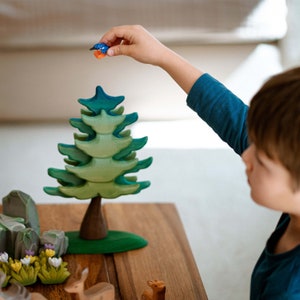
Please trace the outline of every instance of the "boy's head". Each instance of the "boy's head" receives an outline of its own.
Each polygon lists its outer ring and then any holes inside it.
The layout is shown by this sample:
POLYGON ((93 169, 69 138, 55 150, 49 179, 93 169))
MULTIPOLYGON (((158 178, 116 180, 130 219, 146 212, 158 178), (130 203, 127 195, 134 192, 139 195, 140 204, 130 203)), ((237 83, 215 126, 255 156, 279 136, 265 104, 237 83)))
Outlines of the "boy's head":
POLYGON ((248 132, 250 141, 254 143, 257 149, 265 153, 271 159, 280 162, 290 173, 293 180, 293 185, 295 190, 300 189, 300 67, 298 67, 279 74, 272 77, 265 83, 252 99, 248 114, 248 132))

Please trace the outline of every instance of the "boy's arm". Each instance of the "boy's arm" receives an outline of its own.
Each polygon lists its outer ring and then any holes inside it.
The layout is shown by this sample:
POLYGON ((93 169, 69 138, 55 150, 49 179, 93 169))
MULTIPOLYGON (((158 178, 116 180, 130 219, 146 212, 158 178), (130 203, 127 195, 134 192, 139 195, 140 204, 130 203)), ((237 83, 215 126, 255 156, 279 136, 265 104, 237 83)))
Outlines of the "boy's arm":
POLYGON ((231 92, 222 84, 208 74, 204 74, 195 83, 187 97, 187 104, 192 109, 219 135, 221 139, 229 144, 229 146, 233 148, 235 152, 241 155, 244 150, 248 147, 248 139, 246 122, 248 110, 248 106, 243 103, 240 99, 231 92))
POLYGON ((102 38, 100 42, 107 44, 110 48, 107 52, 107 56, 113 56, 124 55, 129 56, 140 62, 153 65, 158 66, 165 70, 188 95, 187 101, 189 106, 198 113, 198 115, 212 127, 224 141, 225 141, 240 155, 247 146, 246 120, 247 110, 247 106, 220 83, 207 75, 203 76, 203 72, 196 68, 183 58, 170 49, 166 47, 141 26, 137 25, 132 26, 123 26, 115 27, 108 31, 102 38))

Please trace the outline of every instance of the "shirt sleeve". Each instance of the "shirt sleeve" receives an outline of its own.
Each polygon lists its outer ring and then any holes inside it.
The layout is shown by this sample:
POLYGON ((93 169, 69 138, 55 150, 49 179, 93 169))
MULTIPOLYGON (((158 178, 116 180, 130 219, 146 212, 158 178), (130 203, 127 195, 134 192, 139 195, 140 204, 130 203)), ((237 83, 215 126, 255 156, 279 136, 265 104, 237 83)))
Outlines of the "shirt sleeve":
POLYGON ((222 84, 208 74, 203 74, 194 84, 187 98, 187 105, 197 113, 201 119, 202 119, 218 134, 220 138, 228 144, 237 154, 241 155, 244 150, 248 147, 248 138, 246 122, 248 109, 248 106, 230 91, 222 84))

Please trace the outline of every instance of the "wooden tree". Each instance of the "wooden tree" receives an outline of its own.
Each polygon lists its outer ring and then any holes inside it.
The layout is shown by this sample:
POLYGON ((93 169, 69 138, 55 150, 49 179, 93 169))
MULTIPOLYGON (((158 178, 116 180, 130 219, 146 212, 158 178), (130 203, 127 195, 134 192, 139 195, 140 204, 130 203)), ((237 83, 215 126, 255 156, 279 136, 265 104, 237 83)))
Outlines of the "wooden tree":
POLYGON ((124 100, 124 96, 113 97, 106 94, 100 86, 98 86, 94 97, 87 99, 78 99, 79 103, 88 108, 81 110, 81 118, 74 118, 70 119, 70 124, 81 132, 74 134, 74 145, 64 144, 58 144, 58 149, 61 154, 68 157, 64 160, 67 164, 64 170, 53 168, 48 168, 48 173, 51 177, 56 178, 60 186, 56 187, 44 187, 44 190, 47 194, 64 197, 74 197, 78 199, 91 199, 90 203, 80 228, 80 237, 84 239, 91 240, 101 239, 107 236, 107 230, 104 219, 102 215, 101 202, 102 198, 111 199, 116 198, 122 195, 135 194, 146 188, 150 185, 150 181, 144 181, 138 182, 137 177, 130 174, 146 168, 150 166, 152 162, 152 157, 142 160, 136 159, 136 151, 142 148, 147 142, 147 137, 136 139, 132 139, 130 130, 124 130, 125 127, 137 121, 138 117, 137 113, 124 115, 124 107, 116 107, 124 100))

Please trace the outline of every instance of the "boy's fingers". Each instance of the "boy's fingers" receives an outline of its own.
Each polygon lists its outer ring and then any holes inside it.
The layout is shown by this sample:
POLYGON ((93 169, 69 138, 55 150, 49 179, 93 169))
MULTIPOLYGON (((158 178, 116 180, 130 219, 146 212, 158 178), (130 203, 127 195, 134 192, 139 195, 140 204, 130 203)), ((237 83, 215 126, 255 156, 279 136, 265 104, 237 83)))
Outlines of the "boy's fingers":
POLYGON ((119 27, 117 27, 113 28, 109 31, 102 37, 101 41, 110 45, 113 45, 119 43, 124 39, 126 39, 127 32, 125 28, 126 27, 121 26, 119 27))
POLYGON ((121 41, 126 41, 127 44, 132 44, 134 37, 139 26, 120 26, 118 27, 114 27, 109 31, 101 38, 101 42, 108 44, 109 46, 113 46, 121 43, 121 41))

